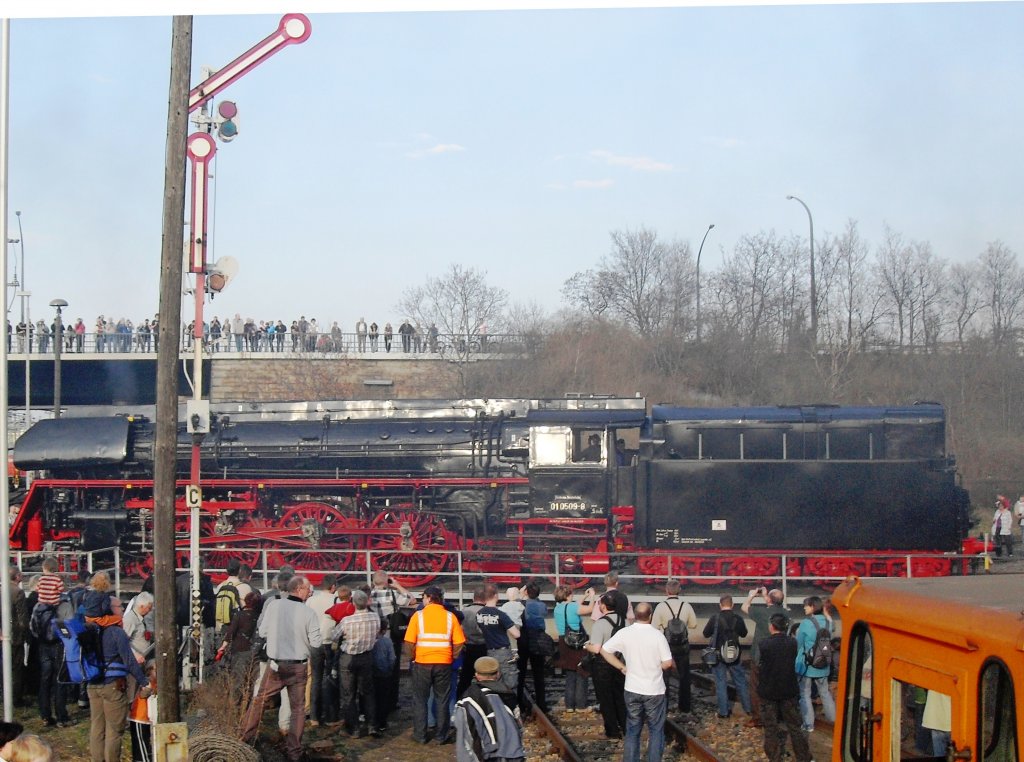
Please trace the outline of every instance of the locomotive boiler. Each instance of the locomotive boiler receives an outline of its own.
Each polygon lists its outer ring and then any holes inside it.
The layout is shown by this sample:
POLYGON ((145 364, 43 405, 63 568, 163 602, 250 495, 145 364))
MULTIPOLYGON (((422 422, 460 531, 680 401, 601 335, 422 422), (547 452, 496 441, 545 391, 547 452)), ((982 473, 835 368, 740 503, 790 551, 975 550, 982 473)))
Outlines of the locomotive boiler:
MULTIPOLYGON (((198 442, 202 487, 201 546, 207 568, 222 568, 231 557, 273 568, 287 562, 312 572, 386 568, 408 584, 424 584, 459 563, 461 570, 507 580, 557 573, 581 584, 613 567, 631 567, 652 578, 674 575, 712 582, 735 577, 791 575, 834 576, 849 572, 895 574, 906 569, 902 554, 956 552, 969 529, 967 500, 946 454, 944 410, 934 403, 891 408, 818 406, 727 408, 651 407, 642 398, 576 397, 562 399, 213 404, 208 433, 193 435, 179 424, 177 520, 182 553, 186 553, 188 520, 184 497, 193 443, 198 442)), ((154 426, 149 416, 121 414, 41 420, 16 442, 15 466, 36 473, 11 526, 11 548, 35 552, 60 546, 87 549, 118 545, 139 564, 147 563, 152 541, 154 426)), ((921 559, 915 575, 950 573, 949 559, 921 559)))

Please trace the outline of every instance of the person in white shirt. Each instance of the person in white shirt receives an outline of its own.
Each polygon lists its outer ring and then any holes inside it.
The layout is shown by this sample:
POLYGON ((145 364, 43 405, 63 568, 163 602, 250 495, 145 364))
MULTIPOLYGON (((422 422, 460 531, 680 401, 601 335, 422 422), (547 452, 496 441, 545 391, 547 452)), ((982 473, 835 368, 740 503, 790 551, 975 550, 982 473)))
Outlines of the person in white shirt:
POLYGON ((651 624, 653 610, 649 603, 643 602, 635 606, 635 623, 618 631, 601 646, 600 655, 613 667, 625 674, 625 699, 627 718, 623 762, 637 762, 640 758, 640 740, 643 724, 647 724, 649 736, 647 762, 661 762, 665 747, 664 726, 667 706, 666 702, 664 672, 674 666, 666 636, 651 624), (622 654, 625 664, 616 656, 617 652, 622 654))

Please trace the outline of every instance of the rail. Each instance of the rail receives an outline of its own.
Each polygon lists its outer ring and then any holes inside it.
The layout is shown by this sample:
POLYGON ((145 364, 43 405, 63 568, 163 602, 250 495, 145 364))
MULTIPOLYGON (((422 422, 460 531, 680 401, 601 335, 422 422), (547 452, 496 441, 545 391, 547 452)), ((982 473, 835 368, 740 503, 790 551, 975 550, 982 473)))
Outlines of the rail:
MULTIPOLYGON (((387 357, 415 357, 466 358, 482 356, 521 356, 536 346, 540 338, 522 334, 494 334, 482 335, 438 334, 433 337, 425 335, 411 338, 407 345, 396 333, 390 342, 381 335, 375 340, 355 333, 294 333, 270 334, 258 332, 254 334, 207 334, 203 341, 206 356, 223 355, 249 357, 369 357, 377 359, 387 357)), ((62 360, 76 360, 83 356, 104 355, 155 356, 157 351, 156 335, 133 332, 108 334, 90 333, 77 334, 65 327, 65 337, 62 347, 62 360)), ((55 356, 54 342, 48 338, 35 336, 28 339, 18 336, 8 340, 8 354, 13 359, 22 359, 27 352, 33 359, 55 356)), ((192 355, 194 338, 191 333, 182 332, 178 351, 192 355)))
POLYGON ((42 552, 11 550, 12 562, 24 575, 41 573, 41 562, 44 557, 55 557, 58 562, 58 571, 67 574, 74 574, 84 568, 91 574, 101 571, 107 572, 111 577, 115 594, 121 595, 121 552, 120 547, 115 546, 87 551, 69 551, 57 550, 42 552))
MULTIPOLYGON (((222 575, 226 556, 253 561, 254 577, 267 589, 282 564, 289 563, 300 573, 316 576, 329 572, 370 583, 374 570, 385 569, 408 587, 421 587, 435 581, 444 583, 463 600, 469 587, 486 579, 501 584, 517 585, 536 577, 547 578, 555 587, 564 584, 579 588, 596 581, 609 569, 605 566, 593 571, 564 571, 568 566, 577 564, 580 554, 556 551, 548 554, 472 550, 318 549, 298 549, 231 546, 227 548, 204 548, 201 552, 205 570, 222 575)), ((752 558, 749 554, 724 552, 693 554, 615 554, 620 581, 627 586, 661 586, 672 577, 691 586, 687 598, 694 603, 718 603, 720 587, 779 587, 788 600, 798 600, 809 586, 834 586, 852 574, 864 577, 901 577, 967 575, 983 569, 984 556, 929 553, 870 554, 868 559, 840 556, 834 553, 757 554, 761 566, 775 572, 738 570, 714 573, 652 574, 635 568, 642 559, 665 558, 667 571, 696 559, 708 566, 752 558), (794 573, 792 569, 806 569, 809 562, 820 561, 834 570, 829 574, 794 573), (700 587, 708 587, 708 594, 693 594, 700 587)))

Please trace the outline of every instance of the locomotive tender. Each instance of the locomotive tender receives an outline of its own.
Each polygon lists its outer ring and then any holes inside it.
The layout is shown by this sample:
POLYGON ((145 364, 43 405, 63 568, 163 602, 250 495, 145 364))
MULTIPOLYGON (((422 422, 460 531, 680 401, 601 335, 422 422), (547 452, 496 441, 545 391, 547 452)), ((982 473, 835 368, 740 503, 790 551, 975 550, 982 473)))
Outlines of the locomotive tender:
MULTIPOLYGON (((969 528, 967 495, 957 484, 952 459, 946 456, 944 409, 933 402, 893 408, 824 406, 691 408, 656 405, 649 411, 643 398, 571 397, 563 399, 409 400, 354 402, 213 404, 208 434, 192 435, 179 424, 177 521, 182 556, 187 552, 188 515, 184 497, 194 436, 200 443, 202 493, 201 546, 207 568, 222 568, 232 555, 255 565, 263 548, 271 568, 287 562, 310 571, 386 568, 407 584, 424 584, 456 564, 453 551, 463 550, 462 570, 511 580, 558 571, 581 583, 614 567, 633 566, 651 578, 671 575, 713 582, 708 576, 779 576, 784 555, 789 575, 905 574, 903 552, 958 553, 969 528)), ((116 545, 142 563, 152 551, 154 424, 144 416, 110 415, 41 420, 15 443, 15 466, 36 472, 10 530, 11 548, 35 552, 57 547, 91 549, 116 545)), ((915 559, 914 576, 951 573, 950 559, 915 559)))

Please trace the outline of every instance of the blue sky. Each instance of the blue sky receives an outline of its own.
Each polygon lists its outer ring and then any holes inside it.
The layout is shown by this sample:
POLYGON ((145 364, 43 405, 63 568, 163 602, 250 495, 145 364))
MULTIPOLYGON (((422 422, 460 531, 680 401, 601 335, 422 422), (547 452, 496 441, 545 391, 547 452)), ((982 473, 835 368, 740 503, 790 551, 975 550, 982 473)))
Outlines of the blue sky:
MULTIPOLYGON (((223 94, 240 105, 241 135, 216 153, 214 257, 232 255, 242 266, 236 281, 206 311, 289 321, 302 314, 352 329, 357 317, 400 323, 395 305, 402 291, 456 262, 481 268, 516 301, 557 309, 564 280, 609 252, 609 230, 643 225, 696 248, 709 223, 716 223, 703 254, 714 268, 742 235, 771 230, 807 236, 807 214, 785 195, 797 194, 811 207, 818 237, 855 219, 873 246, 887 223, 908 238, 930 241, 937 256, 953 261, 971 259, 997 238, 1024 255, 1023 47, 1024 4, 1004 3, 763 6, 409 13, 311 13, 312 37, 277 54, 223 94)), ((170 35, 170 17, 14 19, 11 23, 9 235, 17 237, 15 210, 21 210, 33 317, 49 313, 48 301, 62 296, 90 326, 97 314, 141 320, 157 311, 170 35)), ((194 17, 193 85, 203 64, 221 67, 277 28, 277 15, 194 17)))

